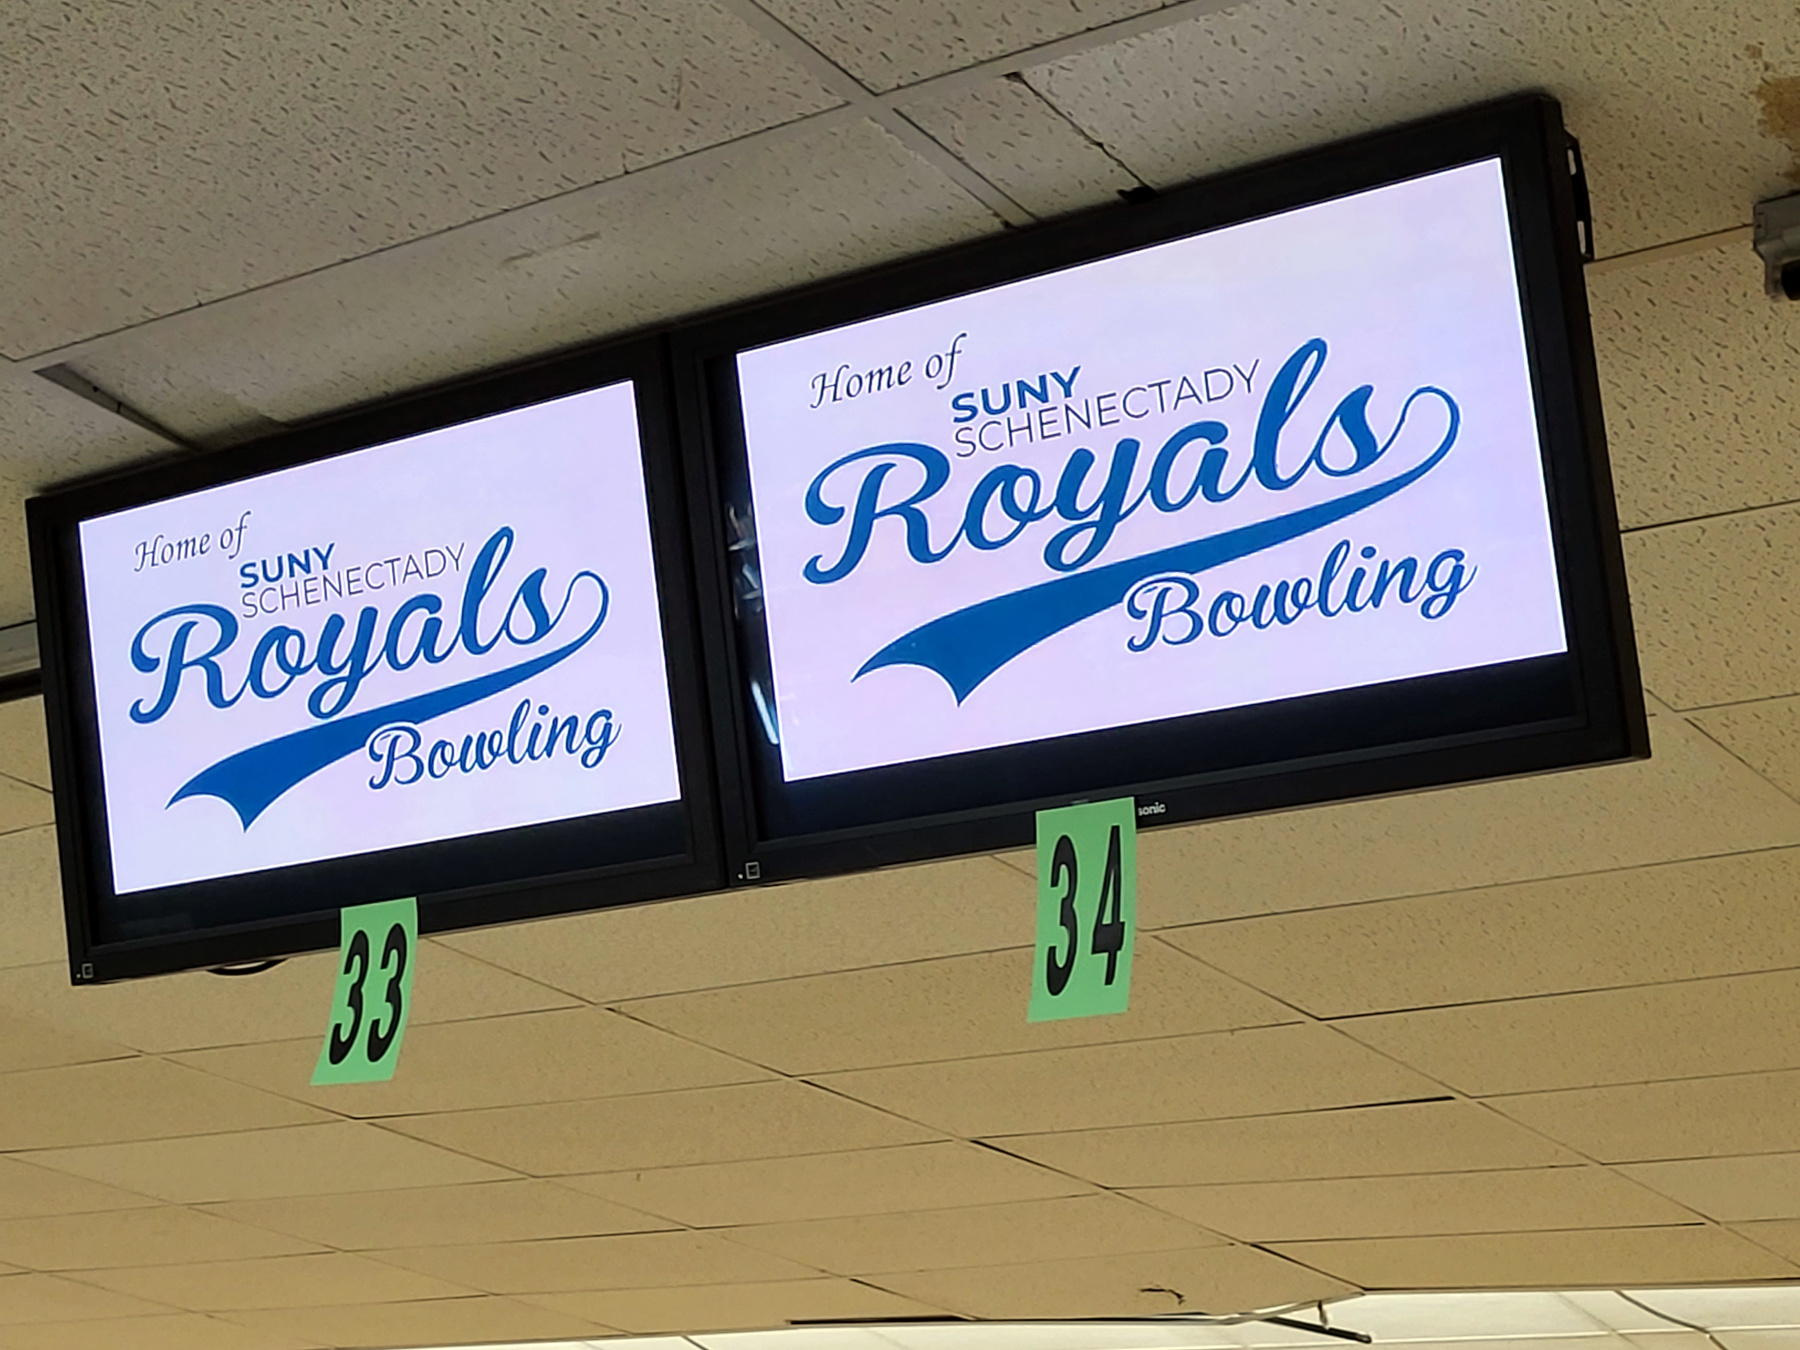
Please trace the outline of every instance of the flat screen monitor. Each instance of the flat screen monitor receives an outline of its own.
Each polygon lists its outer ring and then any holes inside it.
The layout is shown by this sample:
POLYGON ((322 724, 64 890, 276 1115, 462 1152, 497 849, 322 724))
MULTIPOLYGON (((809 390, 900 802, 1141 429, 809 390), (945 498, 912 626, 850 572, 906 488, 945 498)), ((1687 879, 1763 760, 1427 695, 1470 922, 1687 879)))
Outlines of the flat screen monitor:
POLYGON ((679 341, 685 405, 713 495, 699 504, 705 569, 720 594, 721 718, 738 729, 725 761, 746 786, 729 832, 735 871, 770 879, 1028 842, 1034 808, 1129 794, 1148 825, 1597 762, 1647 753, 1581 272, 1570 146, 1553 101, 1527 97, 1405 128, 935 257, 696 327, 679 341))
POLYGON ((60 491, 30 503, 72 967, 78 982, 268 956, 336 942, 335 910, 358 902, 417 895, 426 930, 707 889, 720 873, 686 557, 660 347, 575 358, 384 408, 267 442, 60 491))

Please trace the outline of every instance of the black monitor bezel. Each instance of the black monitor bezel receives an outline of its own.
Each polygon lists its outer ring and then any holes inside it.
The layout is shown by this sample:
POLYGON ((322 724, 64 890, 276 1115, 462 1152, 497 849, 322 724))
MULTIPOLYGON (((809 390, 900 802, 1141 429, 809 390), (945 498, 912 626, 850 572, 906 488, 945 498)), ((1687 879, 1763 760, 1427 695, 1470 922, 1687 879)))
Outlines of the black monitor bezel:
POLYGON ((666 344, 650 338, 584 349, 438 386, 229 449, 174 458, 58 488, 26 502, 72 982, 82 984, 264 960, 337 945, 342 905, 417 894, 421 932, 437 932, 717 890, 724 880, 719 819, 685 509, 686 494, 675 444, 666 344), (630 379, 634 384, 682 794, 681 802, 474 835, 246 874, 179 889, 230 898, 264 886, 320 902, 303 912, 155 937, 109 940, 101 930, 99 907, 113 901, 77 530, 85 519, 361 450, 420 433, 630 379), (443 884, 466 875, 470 858, 490 869, 480 885, 443 884), (655 837, 649 851, 630 851, 639 835, 655 837))
MULTIPOLYGON (((1333 144, 1202 181, 1132 205, 1111 207, 810 288, 675 331, 676 401, 688 471, 722 789, 728 870, 734 883, 790 879, 1030 844, 1035 810, 1099 796, 1136 796, 1144 825, 1172 824, 1647 756, 1649 749, 1585 293, 1569 138, 1555 99, 1530 93, 1333 144), (811 828, 784 825, 797 793, 782 782, 769 752, 758 752, 745 670, 758 659, 732 612, 733 594, 724 518, 728 478, 745 478, 741 412, 730 391, 736 352, 1493 157, 1504 167, 1568 637, 1572 713, 1501 728, 1466 730, 1213 772, 1147 779, 1126 773, 898 819, 834 824, 816 809, 811 828)), ((974 773, 1032 783, 1034 766, 1108 762, 1136 736, 1244 714, 1224 711, 817 779, 818 798, 875 800, 884 793, 929 798, 929 781, 974 773)), ((1422 691, 1442 701, 1495 694, 1492 668, 1374 687, 1389 709, 1422 691)), ((1330 703, 1351 711, 1372 692, 1354 690, 1256 707, 1304 718, 1330 703)), ((1516 674, 1529 679, 1543 670, 1526 661, 1516 674)))

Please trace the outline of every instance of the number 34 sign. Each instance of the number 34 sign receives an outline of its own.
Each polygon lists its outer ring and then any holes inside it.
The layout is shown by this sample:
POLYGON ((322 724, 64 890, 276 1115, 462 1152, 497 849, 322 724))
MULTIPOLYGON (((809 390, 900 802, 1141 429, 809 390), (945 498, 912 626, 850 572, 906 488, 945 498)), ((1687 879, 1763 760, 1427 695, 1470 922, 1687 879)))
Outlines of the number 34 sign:
POLYGON ((1032 1022, 1125 1012, 1128 1005, 1131 961, 1135 935, 1136 867, 1135 802, 1128 798, 1037 812, 1038 921, 1035 966, 1027 1020, 1032 1022))
POLYGON ((417 943, 417 900, 404 899, 343 909, 340 913, 341 932, 339 972, 336 984, 331 1023, 311 1081, 316 1085, 387 1081, 393 1076, 410 1011, 414 951, 417 943))

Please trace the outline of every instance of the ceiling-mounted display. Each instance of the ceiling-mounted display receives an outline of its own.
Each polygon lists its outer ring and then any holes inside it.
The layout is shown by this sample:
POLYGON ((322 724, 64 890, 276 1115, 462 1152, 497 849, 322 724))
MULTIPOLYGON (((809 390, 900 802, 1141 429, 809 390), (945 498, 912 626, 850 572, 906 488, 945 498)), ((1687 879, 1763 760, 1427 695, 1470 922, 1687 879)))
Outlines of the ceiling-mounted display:
POLYGON ((1181 819, 1626 756, 1644 748, 1576 246, 1567 153, 1554 103, 1529 99, 1326 150, 1137 206, 933 259, 693 332, 681 346, 719 490, 707 534, 736 611, 719 643, 734 664, 735 760, 749 785, 735 852, 768 877, 1024 841, 1032 806, 1131 790, 1151 819, 1181 819))

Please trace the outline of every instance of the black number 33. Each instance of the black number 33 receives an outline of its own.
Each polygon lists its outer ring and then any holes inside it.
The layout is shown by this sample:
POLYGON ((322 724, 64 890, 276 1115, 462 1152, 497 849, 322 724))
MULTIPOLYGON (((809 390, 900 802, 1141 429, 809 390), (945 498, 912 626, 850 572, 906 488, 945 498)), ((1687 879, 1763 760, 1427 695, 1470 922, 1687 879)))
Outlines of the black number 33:
MULTIPOLYGON (((370 1062, 380 1061, 391 1049, 403 1016, 403 979, 408 958, 408 944, 404 927, 397 923, 390 927, 383 949, 379 972, 388 978, 385 996, 389 1014, 384 1028, 378 1019, 370 1019, 367 1038, 367 1057, 370 1062)), ((346 997, 350 1025, 334 1024, 327 1049, 329 1061, 333 1066, 343 1064, 355 1048, 365 1017, 365 985, 371 969, 371 950, 368 932, 360 930, 353 935, 346 951, 342 974, 354 975, 346 997)))

